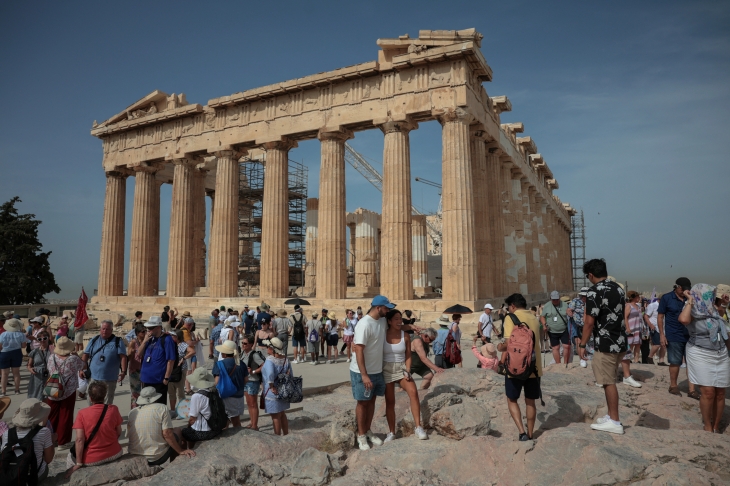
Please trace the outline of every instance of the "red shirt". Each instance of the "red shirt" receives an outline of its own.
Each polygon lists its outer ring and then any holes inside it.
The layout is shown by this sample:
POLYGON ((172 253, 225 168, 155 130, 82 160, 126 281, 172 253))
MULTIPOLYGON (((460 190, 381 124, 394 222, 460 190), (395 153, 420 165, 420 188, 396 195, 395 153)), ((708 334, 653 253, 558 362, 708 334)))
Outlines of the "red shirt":
POLYGON ((122 450, 117 433, 117 427, 122 424, 122 418, 116 405, 109 405, 107 412, 101 425, 93 441, 87 445, 88 439, 96 425, 100 417, 103 410, 104 404, 96 404, 80 410, 73 425, 73 429, 83 429, 86 442, 84 446, 84 456, 80 461, 85 464, 98 462, 118 454, 122 450))

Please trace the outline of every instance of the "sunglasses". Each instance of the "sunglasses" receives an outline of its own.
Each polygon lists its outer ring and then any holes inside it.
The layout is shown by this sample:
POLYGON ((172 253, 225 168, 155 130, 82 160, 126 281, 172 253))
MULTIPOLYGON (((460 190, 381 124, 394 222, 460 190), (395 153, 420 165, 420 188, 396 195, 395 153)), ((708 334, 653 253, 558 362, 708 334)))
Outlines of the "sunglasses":
POLYGON ((39 338, 36 340, 41 341, 48 341, 49 338, 45 337, 43 338, 39 338))
POLYGON ((242 345, 245 346, 252 345, 252 343, 247 342, 243 342, 242 345))

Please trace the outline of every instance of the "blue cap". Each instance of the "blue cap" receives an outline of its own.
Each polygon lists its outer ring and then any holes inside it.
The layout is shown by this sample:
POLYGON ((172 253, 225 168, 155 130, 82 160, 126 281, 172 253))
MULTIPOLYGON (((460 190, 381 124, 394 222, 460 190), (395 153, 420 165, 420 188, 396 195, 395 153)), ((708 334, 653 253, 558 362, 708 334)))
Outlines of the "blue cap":
POLYGON ((380 295, 378 295, 373 298, 371 305, 372 307, 381 306, 386 306, 387 308, 392 309, 396 307, 396 304, 391 303, 387 297, 380 295))

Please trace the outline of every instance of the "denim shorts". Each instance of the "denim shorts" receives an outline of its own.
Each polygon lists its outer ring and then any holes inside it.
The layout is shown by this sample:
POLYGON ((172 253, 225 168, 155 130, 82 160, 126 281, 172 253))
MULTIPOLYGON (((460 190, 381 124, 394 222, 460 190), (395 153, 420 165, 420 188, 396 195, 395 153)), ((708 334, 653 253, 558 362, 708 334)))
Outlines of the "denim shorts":
POLYGON ((23 358, 22 349, 18 349, 5 352, 0 352, 0 369, 19 368, 22 364, 23 358))
POLYGON ((258 395, 260 389, 260 385, 261 385, 260 381, 249 381, 245 384, 244 389, 245 393, 246 393, 251 396, 255 396, 258 395))
POLYGON ((682 364, 685 353, 686 343, 680 342, 667 342, 667 359, 670 365, 676 365, 678 366, 682 364))
POLYGON ((292 337, 291 341, 292 345, 292 347, 296 348, 297 347, 305 348, 306 346, 306 339, 303 339, 299 340, 293 337, 292 337))
POLYGON ((386 387, 384 377, 382 372, 368 375, 373 385, 370 397, 365 397, 365 388, 362 379, 362 374, 354 372, 350 370, 351 384, 353 396, 355 400, 362 401, 368 401, 375 398, 377 396, 384 396, 386 387))
POLYGON ((659 331, 650 331, 651 340, 651 344, 655 346, 657 346, 661 345, 660 339, 660 335, 659 331))

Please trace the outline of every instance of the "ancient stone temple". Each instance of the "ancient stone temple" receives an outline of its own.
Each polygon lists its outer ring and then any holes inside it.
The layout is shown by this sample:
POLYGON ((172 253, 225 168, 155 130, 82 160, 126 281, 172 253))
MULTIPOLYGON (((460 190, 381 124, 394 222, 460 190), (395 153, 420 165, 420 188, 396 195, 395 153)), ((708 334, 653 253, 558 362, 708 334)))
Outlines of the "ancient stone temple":
POLYGON ((573 210, 552 193, 559 185, 532 138, 520 136, 524 129, 521 123, 502 124, 499 115, 512 107, 506 96, 489 97, 482 84, 493 75, 480 49, 482 35, 471 29, 458 31, 420 31, 417 38, 378 39, 377 60, 212 99, 205 105, 189 103, 184 96, 154 91, 90 131, 102 141, 106 188, 98 289, 95 305, 124 309, 165 304, 206 309, 239 301, 238 279, 239 163, 251 152, 262 154, 265 165, 261 243, 259 298, 275 305, 295 291, 289 286, 287 177, 289 152, 301 140, 318 139, 321 146, 319 194, 307 202, 306 257, 303 286, 298 289, 316 302, 352 306, 378 292, 408 307, 434 311, 456 302, 474 307, 517 291, 538 300, 551 290, 571 291, 570 216, 573 210), (409 133, 431 119, 442 125, 442 298, 420 299, 435 295, 428 281, 426 219, 411 213, 411 166, 409 133), (345 142, 365 130, 380 130, 384 138, 382 215, 365 209, 346 214, 345 142), (159 293, 160 185, 173 184, 166 294, 159 293), (135 176, 131 239, 125 235, 125 190, 128 176, 135 176), (124 245, 131 245, 128 283, 124 282, 124 245), (348 287, 348 265, 354 273, 354 286, 348 287), (205 246, 205 224, 210 225, 209 246, 205 246), (211 197, 212 212, 206 214, 206 197, 211 197))

